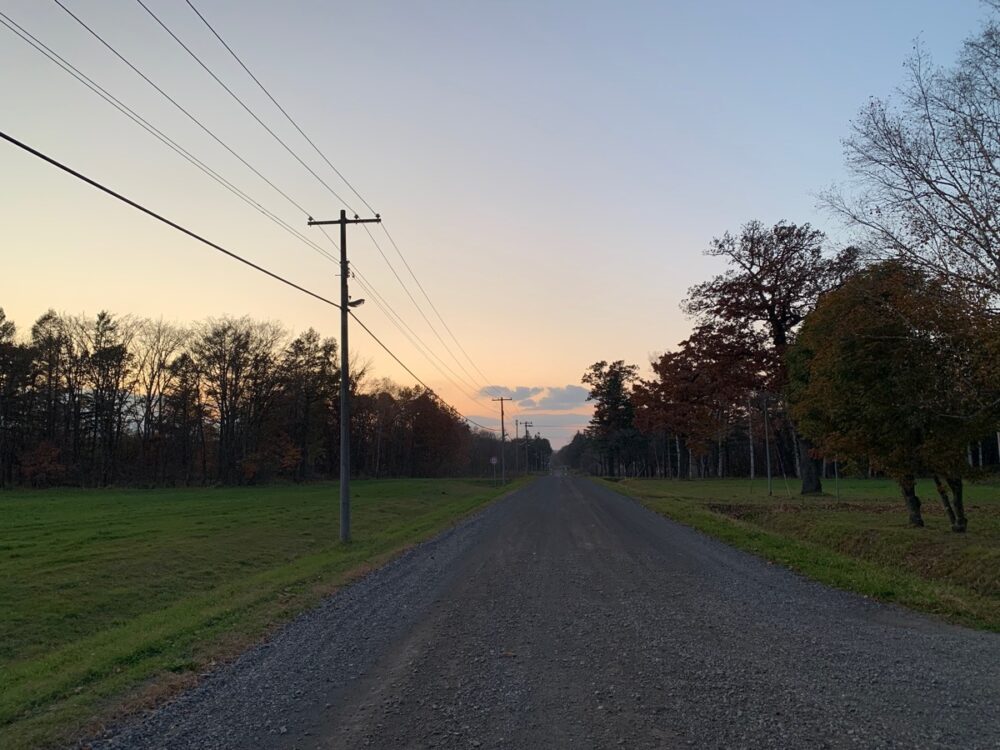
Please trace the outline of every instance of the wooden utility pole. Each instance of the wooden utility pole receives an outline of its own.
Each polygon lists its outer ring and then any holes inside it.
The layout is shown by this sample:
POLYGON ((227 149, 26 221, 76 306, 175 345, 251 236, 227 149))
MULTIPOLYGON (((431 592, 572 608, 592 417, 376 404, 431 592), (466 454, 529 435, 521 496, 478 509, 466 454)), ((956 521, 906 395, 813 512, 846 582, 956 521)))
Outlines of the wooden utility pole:
POLYGON ((519 470, 518 465, 519 462, 518 451, 516 448, 516 440, 519 436, 519 420, 515 418, 515 439, 514 444, 515 448, 514 452, 515 466, 514 465, 515 472, 515 476, 519 474, 519 470))
POLYGON ((512 400, 511 398, 500 397, 491 399, 495 402, 500 401, 501 417, 501 484, 506 484, 505 473, 505 433, 504 410, 504 402, 512 400))
POLYGON ((773 496, 772 479, 771 459, 770 444, 770 435, 768 413, 768 399, 766 395, 763 400, 764 406, 764 430, 767 470, 767 478, 768 496, 773 496))
POLYGON ((525 473, 530 474, 531 469, 529 459, 529 444, 530 438, 529 431, 529 427, 533 426, 532 422, 525 421, 523 425, 525 428, 525 473))
POLYGON ((348 219, 345 210, 341 210, 339 220, 314 221, 310 216, 308 226, 340 225, 340 271, 341 357, 340 400, 340 536, 341 542, 346 543, 351 541, 350 484, 350 405, 349 400, 350 378, 348 348, 348 322, 351 309, 363 303, 362 299, 351 302, 348 289, 349 267, 347 255, 347 224, 381 223, 380 215, 376 214, 374 218, 362 219, 355 215, 353 219, 348 219))

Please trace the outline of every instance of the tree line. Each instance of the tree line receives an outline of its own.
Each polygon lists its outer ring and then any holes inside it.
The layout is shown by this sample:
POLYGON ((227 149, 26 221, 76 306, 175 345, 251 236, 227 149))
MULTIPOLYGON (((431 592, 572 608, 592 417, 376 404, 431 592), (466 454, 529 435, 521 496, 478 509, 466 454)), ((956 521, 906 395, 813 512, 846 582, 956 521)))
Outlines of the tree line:
POLYGON ((590 426, 559 453, 558 462, 594 473, 684 477, 760 475, 762 469, 801 479, 801 493, 819 492, 828 472, 880 473, 898 481, 911 525, 923 525, 916 478, 929 477, 955 532, 967 529, 962 482, 1000 459, 1000 233, 1000 27, 995 16, 965 42, 956 65, 937 68, 919 47, 907 64, 907 79, 894 98, 871 100, 860 112, 844 142, 846 162, 857 186, 852 192, 830 191, 821 198, 828 209, 854 229, 854 244, 831 249, 825 235, 807 224, 747 222, 737 233, 714 238, 705 252, 726 262, 726 271, 690 289, 682 307, 694 322, 691 336, 652 362, 651 376, 641 377, 639 367, 620 361, 595 363, 582 375, 596 409, 590 426))
MULTIPOLYGON (((188 327, 104 312, 93 317, 46 312, 22 336, 0 308, 0 486, 105 486, 119 484, 146 486, 255 483, 277 479, 301 481, 339 476, 339 390, 341 377, 337 342, 310 329, 293 338, 277 323, 241 318, 210 319, 188 327)), ((497 434, 475 428, 428 390, 373 378, 364 363, 354 363, 351 384, 352 475, 363 477, 401 477, 492 476, 491 458, 501 453, 497 434)), ((552 453, 547 441, 535 436, 528 447, 531 456, 552 453)), ((516 446, 507 445, 509 463, 516 446)))

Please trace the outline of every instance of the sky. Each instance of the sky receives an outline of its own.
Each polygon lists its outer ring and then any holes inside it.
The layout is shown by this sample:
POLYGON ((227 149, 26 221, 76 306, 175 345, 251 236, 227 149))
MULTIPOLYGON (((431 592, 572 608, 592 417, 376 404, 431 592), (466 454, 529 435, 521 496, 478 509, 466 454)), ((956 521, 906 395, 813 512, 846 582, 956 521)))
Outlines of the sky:
MULTIPOLYGON (((684 339, 691 325, 678 308, 687 288, 722 269, 702 253, 712 238, 752 220, 808 222, 829 233, 831 250, 848 240, 844 228, 817 206, 817 192, 845 180, 841 145, 853 116, 870 97, 889 95, 904 79, 903 63, 918 38, 937 62, 948 65, 987 11, 977 0, 814 0, 591 2, 584 0, 299 2, 191 1, 383 220, 419 287, 381 228, 351 227, 348 245, 352 266, 425 344, 418 348, 354 280, 351 294, 368 299, 356 314, 418 377, 465 415, 487 426, 499 425, 495 394, 516 398, 506 409, 507 429, 527 419, 558 447, 589 420, 581 375, 593 361, 622 359, 648 369, 649 359, 684 339)), ((107 310, 182 323, 229 315, 281 321, 292 335, 309 327, 338 337, 338 311, 280 285, 109 198, 6 143, 0 143, 0 305, 24 332, 48 308, 75 314, 107 310)), ((337 266, 192 166, 19 39, 0 26, 0 129, 214 241, 330 299, 339 296, 337 266)), ((271 212, 332 254, 335 249, 306 218, 335 218, 343 204, 292 157, 133 0, 63 0, 64 4, 289 198, 283 197, 140 78, 50 0, 5 0, 0 10, 271 212)), ((335 192, 361 214, 369 212, 276 109, 183 1, 143 0, 335 192)), ((355 325, 349 347, 378 375, 411 385, 413 379, 355 325)))

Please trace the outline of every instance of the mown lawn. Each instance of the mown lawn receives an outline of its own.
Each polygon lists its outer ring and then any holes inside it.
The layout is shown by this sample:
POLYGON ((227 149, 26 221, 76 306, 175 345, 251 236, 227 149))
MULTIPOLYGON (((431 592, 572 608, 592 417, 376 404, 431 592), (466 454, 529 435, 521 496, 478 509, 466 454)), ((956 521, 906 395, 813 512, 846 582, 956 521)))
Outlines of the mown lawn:
POLYGON ((900 493, 893 482, 877 480, 841 480, 838 499, 833 481, 824 482, 828 494, 806 497, 795 495, 795 486, 774 482, 774 496, 768 498, 763 480, 705 480, 701 481, 631 480, 604 484, 631 495, 656 512, 828 584, 931 613, 965 625, 1000 631, 1000 483, 969 484, 964 495, 970 528, 965 535, 952 533, 931 481, 918 482, 926 528, 910 529, 900 493))
POLYGON ((353 483, 353 543, 340 545, 337 484, 228 489, 14 491, 0 494, 0 746, 7 749, 53 745, 100 727, 101 722, 148 703, 191 682, 216 661, 229 658, 346 581, 446 527, 502 493, 486 482, 458 480, 385 480, 353 483))

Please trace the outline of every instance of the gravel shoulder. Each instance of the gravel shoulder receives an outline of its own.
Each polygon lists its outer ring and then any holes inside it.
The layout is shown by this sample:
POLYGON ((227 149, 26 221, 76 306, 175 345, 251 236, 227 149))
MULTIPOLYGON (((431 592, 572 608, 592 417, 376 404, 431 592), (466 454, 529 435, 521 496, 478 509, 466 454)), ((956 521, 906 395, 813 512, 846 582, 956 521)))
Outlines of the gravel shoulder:
POLYGON ((1000 636, 961 628, 822 586, 658 516, 629 499, 585 480, 552 476, 535 482, 345 589, 170 704, 92 744, 94 748, 534 748, 547 747, 1000 748, 1000 636))

